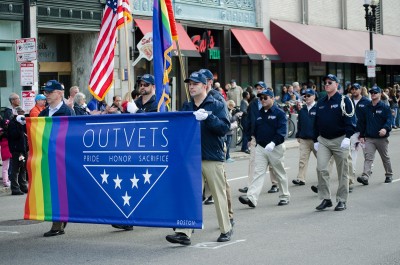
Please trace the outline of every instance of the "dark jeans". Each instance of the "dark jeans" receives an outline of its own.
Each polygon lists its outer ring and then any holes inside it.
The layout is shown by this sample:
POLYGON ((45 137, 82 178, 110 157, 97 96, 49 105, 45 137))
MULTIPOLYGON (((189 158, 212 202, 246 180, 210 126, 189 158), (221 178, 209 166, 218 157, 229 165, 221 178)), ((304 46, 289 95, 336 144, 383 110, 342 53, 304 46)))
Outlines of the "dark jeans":
POLYGON ((24 161, 20 161, 19 158, 21 154, 21 153, 17 152, 18 153, 12 153, 11 163, 12 169, 11 175, 9 177, 11 184, 11 190, 14 192, 22 191, 23 192, 27 192, 28 186, 27 188, 26 171, 26 166, 27 154, 22 154, 25 158, 24 161))
POLYGON ((226 155, 226 160, 230 158, 230 147, 232 140, 232 135, 226 135, 226 150, 227 148, 226 155))

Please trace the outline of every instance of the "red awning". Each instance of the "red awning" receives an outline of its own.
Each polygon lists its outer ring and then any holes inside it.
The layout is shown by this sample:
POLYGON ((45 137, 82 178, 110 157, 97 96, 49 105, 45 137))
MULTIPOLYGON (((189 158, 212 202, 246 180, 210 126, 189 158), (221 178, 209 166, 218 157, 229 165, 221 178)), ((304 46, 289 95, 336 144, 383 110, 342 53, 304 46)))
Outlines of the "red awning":
POLYGON ((267 59, 272 60, 279 60, 279 56, 278 53, 264 34, 263 32, 259 31, 249 30, 235 29, 231 29, 231 31, 251 60, 263 60, 267 59))
MULTIPOLYGON (((180 48, 182 56, 191 57, 201 57, 200 53, 197 50, 195 46, 192 42, 186 31, 180 23, 176 23, 178 35, 178 41, 180 48)), ((152 32, 152 20, 135 19, 134 20, 136 24, 144 35, 149 32, 152 32)), ((173 55, 177 56, 178 55, 178 51, 177 51, 175 42, 173 42, 173 55)))
MULTIPOLYGON (((321 26, 307 25, 285 21, 271 20, 270 29, 271 27, 271 40, 273 44, 277 49, 281 58, 281 62, 328 62, 357 63, 364 64, 365 51, 369 49, 369 33, 362 31, 343 30, 341 29, 321 26)), ((373 34, 373 40, 374 50, 377 50, 377 64, 388 65, 400 65, 400 37, 387 35, 373 34)))

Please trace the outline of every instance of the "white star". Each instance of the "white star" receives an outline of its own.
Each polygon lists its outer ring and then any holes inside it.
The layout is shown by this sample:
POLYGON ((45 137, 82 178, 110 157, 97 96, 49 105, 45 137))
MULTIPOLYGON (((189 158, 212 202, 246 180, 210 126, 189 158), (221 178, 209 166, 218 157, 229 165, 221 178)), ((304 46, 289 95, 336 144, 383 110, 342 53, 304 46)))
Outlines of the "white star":
POLYGON ((106 173, 105 170, 104 168, 104 173, 102 174, 100 174, 102 178, 102 185, 104 182, 108 184, 107 177, 108 179, 109 174, 106 173))
POLYGON ((138 190, 138 184, 137 184, 139 180, 140 179, 137 179, 135 175, 134 173, 134 177, 130 179, 132 183, 132 188, 136 187, 138 190))
POLYGON ((117 173, 117 178, 115 179, 113 179, 115 183, 115 190, 118 186, 121 190, 121 185, 122 179, 120 179, 117 173))
POLYGON ((123 203, 124 207, 127 203, 129 207, 130 205, 130 203, 129 203, 131 196, 128 196, 127 192, 126 191, 125 196, 122 196, 122 197, 124 201, 124 205, 123 203))
POLYGON ((153 175, 148 173, 148 169, 146 169, 146 174, 142 174, 144 177, 145 178, 144 183, 148 182, 150 185, 150 177, 153 175))

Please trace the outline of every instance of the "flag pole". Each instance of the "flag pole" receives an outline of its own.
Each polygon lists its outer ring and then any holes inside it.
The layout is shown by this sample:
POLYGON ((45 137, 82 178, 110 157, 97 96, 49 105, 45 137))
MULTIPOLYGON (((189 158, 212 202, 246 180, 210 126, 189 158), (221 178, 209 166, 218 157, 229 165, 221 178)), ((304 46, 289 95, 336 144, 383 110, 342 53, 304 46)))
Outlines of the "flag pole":
MULTIPOLYGON (((128 36, 127 21, 126 16, 123 16, 124 20, 125 36, 126 60, 127 64, 128 82, 128 100, 131 101, 131 80, 130 66, 129 49, 128 36)), ((123 96, 122 94, 121 96, 123 96)))
MULTIPOLYGON (((183 60, 180 48, 178 41, 177 39, 176 41, 175 41, 178 52, 178 55, 181 67, 181 74, 184 81, 186 78, 186 73, 185 68, 183 62, 183 60)), ((189 91, 188 92, 188 87, 187 83, 184 83, 186 96, 188 101, 190 102, 189 91)))

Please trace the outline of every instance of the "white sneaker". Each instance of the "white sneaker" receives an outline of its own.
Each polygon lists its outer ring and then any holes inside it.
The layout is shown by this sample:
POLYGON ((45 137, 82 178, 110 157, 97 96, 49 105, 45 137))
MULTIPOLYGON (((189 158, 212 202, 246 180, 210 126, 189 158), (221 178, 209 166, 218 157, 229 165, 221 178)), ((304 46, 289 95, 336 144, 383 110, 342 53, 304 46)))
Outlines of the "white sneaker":
POLYGON ((3 183, 4 187, 10 187, 11 185, 10 181, 6 181, 8 182, 3 183))

